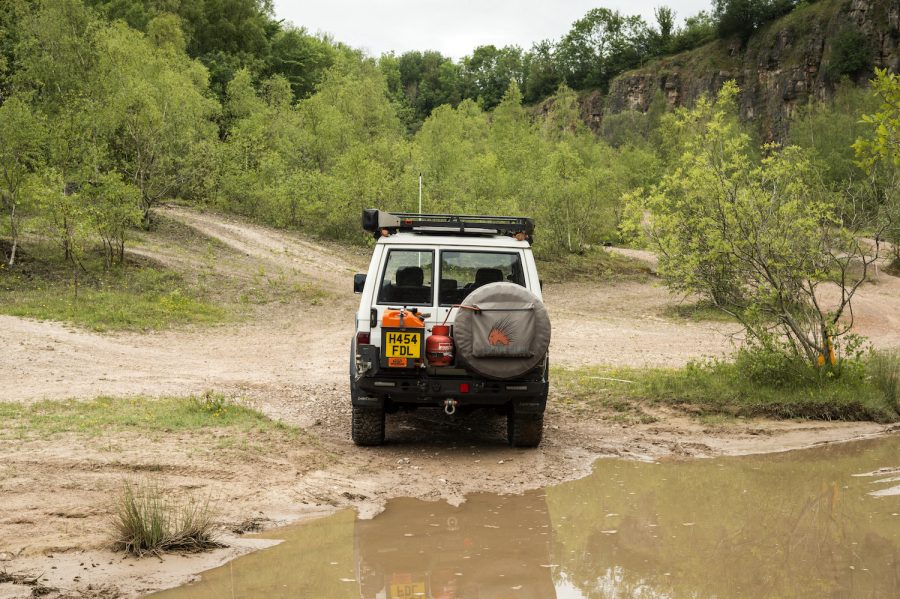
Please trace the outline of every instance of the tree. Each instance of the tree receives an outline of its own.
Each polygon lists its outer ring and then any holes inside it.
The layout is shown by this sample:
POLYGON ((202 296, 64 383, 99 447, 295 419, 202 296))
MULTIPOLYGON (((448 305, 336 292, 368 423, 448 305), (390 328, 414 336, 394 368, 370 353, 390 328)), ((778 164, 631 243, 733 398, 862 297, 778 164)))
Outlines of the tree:
POLYGON ((0 107, 0 205, 6 218, 11 238, 11 247, 6 257, 8 266, 14 266, 22 222, 28 209, 35 199, 31 180, 44 162, 44 148, 46 133, 44 120, 33 112, 26 99, 20 96, 11 96, 0 107))
POLYGON ((728 37, 736 34, 745 42, 755 30, 764 24, 793 10, 798 0, 714 0, 715 16, 718 23, 718 32, 721 37, 728 37))
POLYGON ((88 218, 101 240, 104 252, 105 266, 108 270, 113 263, 124 264, 125 246, 129 231, 140 223, 142 215, 140 207, 140 193, 138 189, 122 179, 119 174, 111 172, 100 174, 81 191, 88 218))
POLYGON ((310 35, 304 29, 288 26, 274 34, 271 41, 271 55, 266 73, 283 75, 289 83, 295 99, 305 98, 312 94, 326 72, 335 62, 338 52, 334 45, 328 38, 310 35))
POLYGON ((863 116, 863 121, 869 128, 868 134, 860 137, 854 145, 859 164, 864 168, 876 184, 880 193, 880 214, 886 237, 892 243, 895 266, 900 266, 900 75, 881 69, 876 71, 876 76, 873 82, 873 88, 882 103, 875 113, 863 116))
POLYGON ((571 29, 558 44, 557 54, 568 84, 576 89, 593 88, 605 89, 613 77, 625 70, 639 65, 642 59, 649 56, 650 31, 645 22, 638 16, 625 16, 618 12, 603 8, 589 10, 585 16, 574 23, 571 29))
POLYGON ((705 11, 701 11, 697 14, 686 18, 683 26, 676 31, 671 40, 668 51, 672 53, 677 53, 695 48, 712 41, 717 38, 717 22, 714 16, 705 11))
POLYGON ((437 107, 446 104, 454 106, 461 100, 462 88, 461 67, 448 58, 435 51, 411 51, 403 53, 399 58, 389 55, 382 57, 383 71, 387 78, 390 96, 397 101, 413 110, 414 116, 408 123, 409 129, 417 129, 428 115, 437 107))
POLYGON ((218 110, 218 104, 206 96, 207 73, 204 67, 182 55, 172 54, 165 49, 156 48, 142 35, 121 24, 114 24, 103 30, 98 42, 102 49, 99 67, 100 82, 115 119, 116 129, 112 143, 120 170, 140 192, 144 226, 150 226, 152 208, 163 198, 170 197, 190 182, 192 174, 188 168, 194 147, 215 136, 215 127, 211 120, 218 110))
POLYGON ((499 49, 492 45, 478 46, 470 56, 464 57, 462 61, 462 75, 465 87, 464 95, 472 99, 480 99, 485 109, 492 109, 500 102, 511 82, 515 82, 520 88, 523 84, 524 78, 523 56, 520 48, 513 46, 507 46, 499 49))
POLYGON ((668 52, 671 45, 673 35, 675 34, 675 12, 670 8, 666 6, 654 7, 654 15, 657 25, 657 30, 653 32, 654 43, 653 54, 662 54, 668 52))
POLYGON ((883 102, 877 112, 863 117, 863 121, 869 125, 872 129, 871 137, 861 138, 855 143, 855 148, 862 165, 866 168, 871 169, 881 163, 900 168, 900 74, 888 73, 886 69, 878 69, 873 83, 873 89, 883 102))
POLYGON ((531 49, 523 56, 524 84, 524 101, 531 103, 536 102, 552 94, 561 83, 562 77, 559 71, 559 66, 555 54, 555 46, 550 40, 544 40, 534 44, 531 49))
POLYGON ((691 110, 681 109, 675 116, 686 130, 692 131, 671 171, 647 192, 639 191, 629 196, 631 215, 660 254, 660 273, 673 290, 699 294, 741 322, 750 342, 815 365, 835 369, 840 365, 832 358, 842 336, 852 327, 852 299, 878 255, 856 237, 860 231, 844 220, 834 195, 822 187, 805 153, 800 148, 763 147, 764 158, 755 161, 749 136, 741 131, 734 121, 736 85, 731 81, 722 88, 715 103, 704 98, 691 110), (834 286, 837 300, 825 305, 822 288, 834 286))

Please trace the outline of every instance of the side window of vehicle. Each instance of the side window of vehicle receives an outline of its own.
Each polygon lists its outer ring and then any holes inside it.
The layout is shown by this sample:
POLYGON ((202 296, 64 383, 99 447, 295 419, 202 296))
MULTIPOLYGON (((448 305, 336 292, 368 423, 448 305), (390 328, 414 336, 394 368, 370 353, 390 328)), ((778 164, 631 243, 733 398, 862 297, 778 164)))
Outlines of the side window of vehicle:
POLYGON ((469 293, 484 285, 495 282, 511 282, 525 287, 524 270, 520 254, 483 251, 468 251, 442 250, 440 261, 439 304, 444 307, 461 303, 469 293))
POLYGON ((393 249, 389 251, 378 294, 377 303, 384 305, 402 306, 417 305, 433 305, 433 299, 434 257, 432 251, 424 250, 407 250, 393 249))

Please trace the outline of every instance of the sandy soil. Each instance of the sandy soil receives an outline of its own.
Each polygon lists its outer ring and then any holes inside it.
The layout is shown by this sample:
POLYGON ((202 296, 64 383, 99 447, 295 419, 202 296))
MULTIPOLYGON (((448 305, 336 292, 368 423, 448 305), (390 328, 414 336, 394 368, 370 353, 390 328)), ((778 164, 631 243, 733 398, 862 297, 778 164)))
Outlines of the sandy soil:
MULTIPOLYGON (((255 548, 261 543, 230 532, 251 519, 270 526, 353 506, 365 517, 378 513, 386 500, 397 495, 458 502, 473 491, 516 492, 582 476, 595 458, 607 456, 653 459, 778 451, 881 434, 892 429, 877 424, 741 421, 712 426, 678 413, 658 410, 653 424, 624 424, 603 413, 587 419, 551 402, 547 411, 545 441, 538 450, 512 450, 504 444, 505 422, 478 414, 452 421, 427 411, 391 418, 386 447, 361 450, 350 443, 346 361, 356 299, 349 291, 352 273, 364 270, 367 256, 230 218, 171 208, 165 213, 217 241, 212 257, 147 238, 135 251, 181 269, 204 268, 207 276, 234 279, 259 271, 322 289, 324 300, 260 306, 242 323, 152 333, 97 334, 60 324, 0 316, 0 346, 13 349, 0 359, 0 388, 4 401, 137 395, 184 395, 212 389, 239 397, 273 417, 303 428, 306 436, 273 453, 252 450, 266 439, 202 439, 190 434, 144 439, 120 432, 90 438, 62 435, 43 440, 0 440, 0 572, 34 574, 40 584, 59 589, 49 596, 94 597, 132 596, 184 582, 200 571, 255 548), (201 555, 132 559, 106 550, 110 498, 126 478, 149 474, 173 489, 212 497, 221 515, 223 540, 230 547, 201 555)), ((700 355, 718 355, 729 350, 733 325, 666 318, 678 300, 657 284, 626 280, 613 283, 550 285, 544 291, 554 324, 552 353, 555 364, 679 365, 700 355), (587 333, 593 344, 581 343, 587 333)), ((884 275, 863 289, 856 311, 856 328, 880 346, 900 346, 900 279, 884 275)), ((0 598, 30 595, 33 587, 0 582, 0 598)))

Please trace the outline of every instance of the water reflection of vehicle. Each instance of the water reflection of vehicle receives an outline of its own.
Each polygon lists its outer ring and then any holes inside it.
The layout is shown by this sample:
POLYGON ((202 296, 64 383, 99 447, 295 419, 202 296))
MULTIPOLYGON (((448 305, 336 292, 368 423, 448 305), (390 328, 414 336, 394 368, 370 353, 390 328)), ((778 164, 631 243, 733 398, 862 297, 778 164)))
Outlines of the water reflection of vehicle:
POLYGON ((357 521, 355 525, 355 556, 360 593, 363 599, 459 599, 552 598, 556 596, 549 566, 551 528, 544 494, 531 493, 519 496, 474 495, 458 508, 442 503, 424 503, 412 500, 391 501, 390 509, 374 519, 357 521))

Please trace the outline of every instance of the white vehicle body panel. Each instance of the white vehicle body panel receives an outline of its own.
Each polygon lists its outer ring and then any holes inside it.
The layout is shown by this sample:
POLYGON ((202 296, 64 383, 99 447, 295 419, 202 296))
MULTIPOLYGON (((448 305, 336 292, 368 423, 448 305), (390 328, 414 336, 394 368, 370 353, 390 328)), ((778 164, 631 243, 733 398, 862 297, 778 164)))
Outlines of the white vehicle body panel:
MULTIPOLYGON (((441 262, 440 251, 471 251, 517 253, 521 259, 526 288, 538 298, 542 300, 539 278, 530 244, 507 236, 497 235, 442 235, 423 233, 400 232, 386 237, 380 237, 374 248, 356 316, 356 332, 370 332, 370 344, 380 346, 381 341, 378 329, 385 309, 404 307, 396 304, 381 304, 377 302, 377 295, 382 283, 381 278, 384 271, 390 249, 419 250, 434 252, 433 269, 437 270, 441 262), (371 317, 374 308, 376 318, 371 317)), ((426 332, 430 332, 433 326, 444 322, 453 323, 457 309, 437 305, 437 283, 441 276, 435 272, 432 288, 432 300, 429 306, 415 306, 420 312, 425 313, 426 332)))

